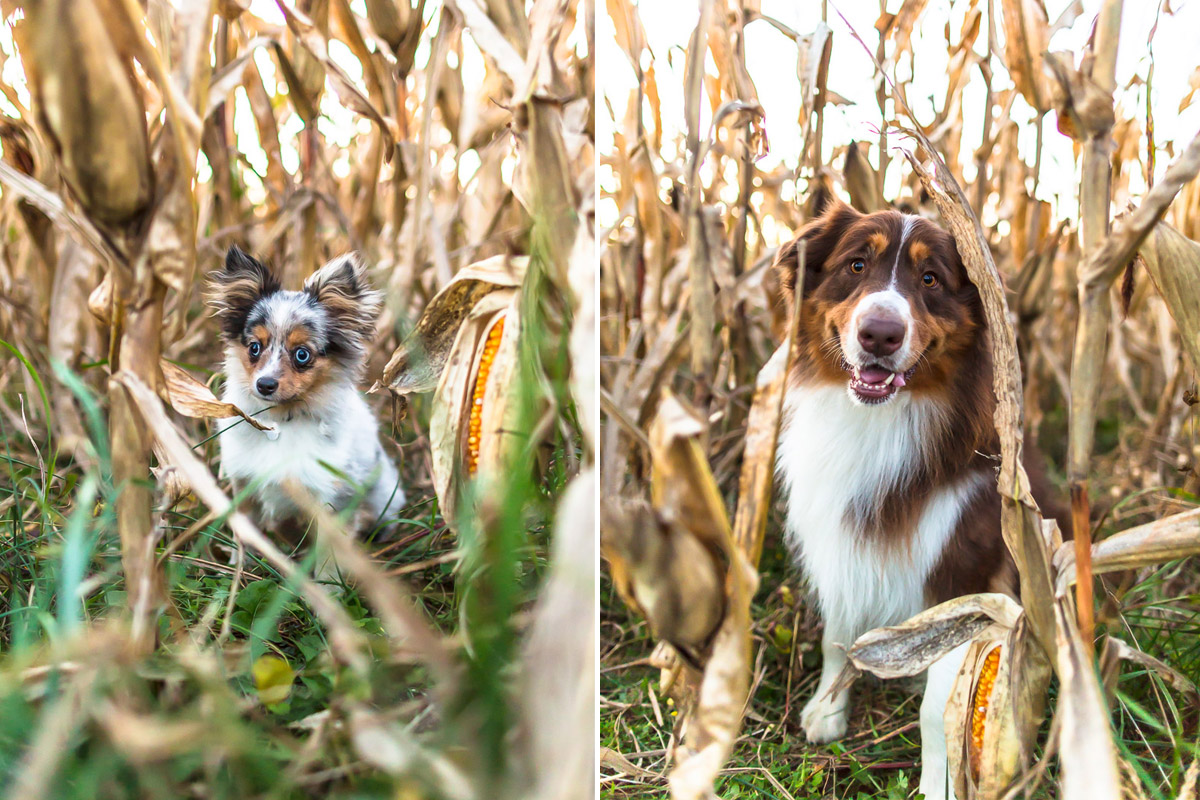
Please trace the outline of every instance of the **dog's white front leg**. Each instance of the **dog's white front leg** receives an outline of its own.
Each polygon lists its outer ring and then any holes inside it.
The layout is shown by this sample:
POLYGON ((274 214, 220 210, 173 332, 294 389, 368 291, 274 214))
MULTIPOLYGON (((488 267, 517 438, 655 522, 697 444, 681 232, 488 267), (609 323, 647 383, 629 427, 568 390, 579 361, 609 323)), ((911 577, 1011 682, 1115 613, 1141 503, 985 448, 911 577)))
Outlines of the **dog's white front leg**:
POLYGON ((801 723, 808 741, 814 743, 825 743, 842 738, 846 734, 849 709, 850 688, 845 689, 836 695, 830 695, 830 690, 847 661, 843 646, 846 637, 831 633, 828 623, 822 639, 823 663, 817 690, 801 712, 801 723))
POLYGON ((928 800, 956 800, 948 771, 947 744, 944 719, 946 707, 955 681, 969 646, 969 642, 957 647, 932 664, 927 672, 926 685, 920 711, 920 731, 922 756, 919 791, 928 800))

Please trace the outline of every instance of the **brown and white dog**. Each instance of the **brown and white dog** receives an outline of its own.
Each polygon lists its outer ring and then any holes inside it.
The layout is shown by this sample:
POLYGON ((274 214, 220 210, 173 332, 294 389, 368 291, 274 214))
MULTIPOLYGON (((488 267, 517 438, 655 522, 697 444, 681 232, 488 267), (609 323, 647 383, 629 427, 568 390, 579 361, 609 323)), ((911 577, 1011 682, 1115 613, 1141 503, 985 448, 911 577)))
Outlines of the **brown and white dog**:
MULTIPOLYGON (((798 363, 790 379, 776 465, 788 503, 786 536, 817 599, 824 624, 822 674, 815 694, 802 711, 801 723, 809 742, 829 742, 847 733, 849 689, 834 695, 829 691, 845 662, 844 649, 868 629, 900 622, 941 601, 973 592, 1000 591, 1016 595, 1015 572, 1002 539, 996 482, 999 449, 993 422, 992 370, 981 301, 962 264, 952 237, 927 219, 889 210, 865 215, 836 202, 779 252, 774 266, 785 309, 795 302, 798 242, 806 242, 798 363)), ((921 710, 922 770, 920 789, 929 799, 948 797, 943 712, 966 645, 930 668, 921 710)), ((1034 469, 1035 497, 1046 508, 1049 500, 1034 469)))

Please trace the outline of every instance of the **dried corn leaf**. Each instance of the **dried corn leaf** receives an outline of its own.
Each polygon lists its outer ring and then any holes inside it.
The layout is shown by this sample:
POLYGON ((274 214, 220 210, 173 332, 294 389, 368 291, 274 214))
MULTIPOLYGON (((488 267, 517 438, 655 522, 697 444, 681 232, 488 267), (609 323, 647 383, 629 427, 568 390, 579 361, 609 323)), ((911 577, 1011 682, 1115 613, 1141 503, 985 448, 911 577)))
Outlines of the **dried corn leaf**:
POLYGON ((1042 0, 1002 0, 1005 37, 1004 58, 1010 74, 1018 90, 1032 107, 1042 114, 1051 109, 1051 94, 1047 78, 1043 70, 1043 55, 1047 49, 1049 38, 1049 20, 1042 0))
POLYGON ((1161 677, 1167 684, 1184 695, 1194 704, 1200 704, 1200 694, 1194 681, 1173 667, 1141 650, 1113 637, 1108 637, 1108 643, 1116 657, 1145 668, 1161 677))
POLYGON ((1059 131, 1079 141, 1106 135, 1115 122, 1112 93, 1103 89, 1073 65, 1074 55, 1069 52, 1050 52, 1045 57, 1044 62, 1055 78, 1052 88, 1052 103, 1057 112, 1059 131))
POLYGON ((854 668, 885 679, 917 675, 959 645, 974 638, 986 636, 989 629, 994 636, 1015 626, 1022 613, 1021 607, 1010 597, 1003 594, 990 593, 967 595, 949 600, 915 615, 899 625, 874 629, 861 635, 848 650, 847 655, 854 668))
POLYGON ((1074 614, 1065 598, 1054 603, 1057 640, 1056 670, 1060 683, 1057 712, 1061 720, 1061 730, 1059 744, 1062 769, 1061 797, 1065 800, 1118 800, 1122 797, 1116 755, 1107 710, 1089 652, 1079 635, 1074 614))
POLYGON ((1184 350, 1188 353, 1194 369, 1200 369, 1200 243, 1187 238, 1165 222, 1159 222, 1141 246, 1138 253, 1179 329, 1184 350))
POLYGON ((636 501, 617 505, 606 505, 602 519, 602 548, 614 585, 625 601, 647 620, 655 637, 670 643, 694 665, 701 666, 707 659, 709 645, 726 612, 726 566, 723 554, 702 541, 682 526, 669 524, 645 502, 636 501))
POLYGON ((886 205, 880 195, 878 176, 869 161, 866 151, 870 147, 865 143, 851 142, 847 148, 844 166, 844 176, 846 187, 851 199, 851 205, 857 210, 863 213, 871 213, 884 209, 886 205))
POLYGON ((582 470, 563 494, 557 510, 549 571, 546 584, 532 612, 532 621, 522 656, 522 724, 527 743, 527 764, 532 767, 527 797, 531 800, 551 800, 579 796, 579 788, 595 782, 592 735, 596 696, 598 624, 595 533, 598 475, 594 468, 582 470))
POLYGON ((668 524, 679 526, 691 532, 707 546, 728 554, 734 550, 731 531, 720 491, 712 475, 702 444, 705 426, 694 410, 688 408, 668 389, 664 389, 649 433, 653 464, 650 486, 651 503, 668 524))
MULTIPOLYGON (((1174 560, 1200 554, 1200 508, 1167 517, 1113 534, 1092 546, 1092 570, 1097 574, 1155 565, 1174 560)), ((1075 555, 1071 544, 1059 548, 1055 555, 1057 570, 1056 592, 1061 595, 1076 580, 1075 555)))
POLYGON ((821 113, 825 104, 828 69, 832 47, 832 29, 822 21, 812 33, 798 37, 797 74, 801 89, 801 101, 798 123, 801 131, 807 131, 812 117, 821 113))
POLYGON ((260 422, 249 415, 233 404, 219 401, 208 387, 198 381, 185 370, 177 365, 164 359, 159 363, 164 377, 165 400, 175 411, 187 417, 199 419, 226 419, 237 416, 259 430, 273 430, 272 426, 260 422))

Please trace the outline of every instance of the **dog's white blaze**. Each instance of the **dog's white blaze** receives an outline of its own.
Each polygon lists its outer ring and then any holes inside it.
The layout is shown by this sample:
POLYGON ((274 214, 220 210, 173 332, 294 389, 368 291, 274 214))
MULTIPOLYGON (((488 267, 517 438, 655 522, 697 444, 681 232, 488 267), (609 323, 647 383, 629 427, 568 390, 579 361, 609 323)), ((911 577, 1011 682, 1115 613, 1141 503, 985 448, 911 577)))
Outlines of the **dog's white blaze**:
POLYGON ((892 288, 870 293, 861 298, 851 314, 850 323, 840 335, 842 350, 853 364, 862 365, 876 361, 876 357, 866 351, 859 342, 858 335, 861 321, 868 315, 874 312, 884 312, 898 317, 905 324, 905 336, 901 347, 893 354, 881 360, 897 369, 907 364, 911 354, 912 309, 908 299, 901 293, 892 288))
POLYGON ((846 522, 846 511, 855 500, 880 500, 915 465, 922 445, 944 422, 940 406, 902 391, 889 403, 868 408, 853 401, 839 385, 791 388, 785 402, 785 424, 777 450, 777 471, 783 483, 788 509, 785 536, 815 593, 825 626, 825 661, 818 694, 805 710, 811 717, 823 713, 842 717, 841 728, 830 722, 823 738, 836 738, 844 731, 847 697, 821 699, 844 660, 834 646, 848 647, 858 636, 871 628, 899 623, 925 608, 925 583, 951 537, 964 508, 990 477, 981 471, 934 491, 923 509, 908 547, 882 546, 865 539, 846 522))
MULTIPOLYGON (((376 417, 352 383, 337 383, 307 398, 301 412, 288 419, 284 413, 271 408, 256 417, 274 426, 279 435, 273 438, 245 423, 233 425, 237 419, 221 420, 220 427, 230 427, 219 436, 222 472, 240 483, 261 482, 256 495, 268 523, 278 522, 297 513, 297 509, 282 485, 290 479, 302 484, 320 504, 340 508, 355 490, 339 473, 358 486, 371 486, 360 507, 377 517, 387 509, 399 509, 405 502, 404 490, 398 486, 398 470, 380 447, 376 417)), ((226 359, 227 382, 221 398, 251 413, 268 405, 250 393, 247 376, 237 356, 229 352, 226 359)))
POLYGON ((901 235, 900 243, 897 249, 891 273, 891 277, 889 285, 889 289, 894 289, 897 282, 899 261, 903 252, 904 245, 912 230, 918 217, 915 215, 904 215, 904 220, 901 235))

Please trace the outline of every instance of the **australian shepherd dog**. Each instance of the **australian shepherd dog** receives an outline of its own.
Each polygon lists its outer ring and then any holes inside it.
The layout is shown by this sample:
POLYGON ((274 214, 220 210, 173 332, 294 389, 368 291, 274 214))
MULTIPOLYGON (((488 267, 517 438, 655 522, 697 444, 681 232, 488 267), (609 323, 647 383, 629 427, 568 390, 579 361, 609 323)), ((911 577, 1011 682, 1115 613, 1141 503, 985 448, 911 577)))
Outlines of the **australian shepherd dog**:
MULTIPOLYGON (((830 692, 846 660, 844 651, 866 630, 900 622, 937 603, 968 593, 995 591, 1016 595, 1016 574, 1001 535, 997 480, 999 448, 993 420, 992 368, 981 301, 948 233, 924 218, 892 211, 863 214, 836 202, 779 252, 774 265, 785 309, 796 301, 795 286, 802 285, 798 362, 790 375, 776 465, 787 499, 786 537, 816 598, 824 625, 822 672, 817 689, 800 714, 807 740, 817 743, 840 739, 847 731, 850 691, 830 692), (806 244, 803 282, 797 277, 799 241, 806 244)), ((930 668, 921 710, 922 770, 920 789, 929 798, 947 797, 946 746, 942 714, 965 650, 965 644, 930 668)), ((1035 499, 1054 509, 1035 464, 1030 464, 1035 499)))

